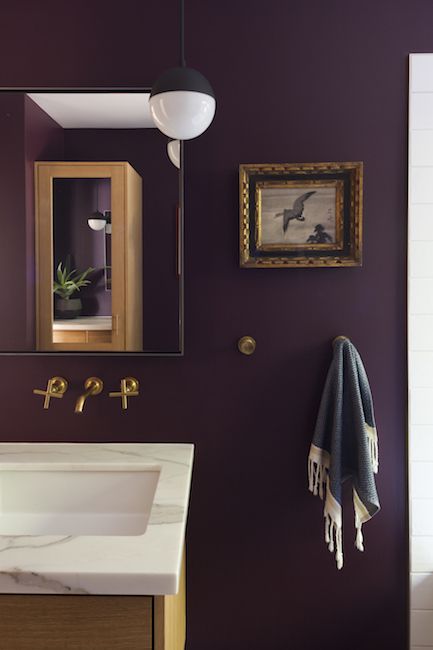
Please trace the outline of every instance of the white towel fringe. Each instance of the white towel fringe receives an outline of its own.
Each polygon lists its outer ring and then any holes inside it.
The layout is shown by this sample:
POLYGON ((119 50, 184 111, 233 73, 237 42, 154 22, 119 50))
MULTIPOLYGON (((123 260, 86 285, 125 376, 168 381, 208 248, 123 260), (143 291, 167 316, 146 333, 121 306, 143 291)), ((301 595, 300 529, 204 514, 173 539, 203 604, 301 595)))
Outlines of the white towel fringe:
MULTIPOLYGON (((336 564, 338 569, 342 569, 343 565, 343 557, 342 530, 341 523, 334 520, 325 503, 324 518, 325 524, 324 531, 326 543, 330 552, 335 553, 336 564)), ((324 464, 318 463, 310 457, 308 460, 308 469, 309 489, 315 496, 319 495, 322 500, 326 497, 328 480, 328 467, 324 464)))
POLYGON ((355 520, 356 534, 356 538, 355 545, 358 550, 362 552, 364 551, 363 539, 362 528, 362 523, 356 511, 355 512, 355 520))
POLYGON ((309 490, 314 495, 319 495, 322 500, 323 500, 325 493, 325 489, 327 478, 327 468, 322 464, 318 463, 310 458, 308 460, 308 468, 309 490))
POLYGON ((366 424, 367 437, 370 455, 373 472, 377 474, 378 472, 378 439, 376 429, 366 424))
POLYGON ((329 513, 325 513, 324 517, 325 519, 325 540, 331 553, 335 551, 335 557, 338 570, 342 569, 343 565, 342 531, 342 529, 332 518, 329 513))
MULTIPOLYGON (((335 553, 337 568, 342 570, 343 564, 342 525, 341 505, 337 503, 329 488, 329 478, 330 454, 312 444, 308 460, 308 476, 309 490, 315 495, 319 495, 321 499, 325 499, 324 511, 325 527, 324 535, 326 543, 330 552, 335 553)), ((356 533, 355 546, 360 552, 364 551, 362 525, 372 517, 361 501, 354 488, 353 495, 355 514, 355 523, 356 533)), ((368 445, 372 468, 374 473, 378 473, 378 439, 376 429, 365 422, 368 445)))
POLYGON ((373 471, 374 473, 378 473, 378 444, 377 439, 378 438, 374 439, 372 437, 368 436, 368 440, 371 460, 372 464, 373 471))

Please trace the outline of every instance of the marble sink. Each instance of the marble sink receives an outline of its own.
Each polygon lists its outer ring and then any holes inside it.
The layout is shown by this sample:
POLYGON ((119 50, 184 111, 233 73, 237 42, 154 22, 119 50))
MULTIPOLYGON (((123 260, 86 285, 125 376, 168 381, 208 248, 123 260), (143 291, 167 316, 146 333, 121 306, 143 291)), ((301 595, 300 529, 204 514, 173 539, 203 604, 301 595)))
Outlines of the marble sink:
POLYGON ((15 535, 143 535, 146 530, 161 469, 159 465, 149 465, 145 463, 94 463, 30 462, 26 461, 0 466, 0 535, 15 535))
POLYGON ((178 593, 184 548, 194 450, 192 443, 0 443, 0 593, 35 594, 167 595, 178 593))

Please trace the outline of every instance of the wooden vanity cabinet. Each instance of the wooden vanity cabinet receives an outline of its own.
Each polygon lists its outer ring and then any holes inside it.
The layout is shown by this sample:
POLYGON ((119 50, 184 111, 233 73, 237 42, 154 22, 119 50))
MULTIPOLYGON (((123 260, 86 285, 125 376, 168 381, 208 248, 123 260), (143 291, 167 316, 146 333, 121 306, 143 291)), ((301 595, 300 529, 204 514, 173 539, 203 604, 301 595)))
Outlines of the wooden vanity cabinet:
MULTIPOLYGON (((36 277, 36 338, 38 351, 142 351, 142 179, 128 162, 35 162, 36 277), (56 320, 56 330, 53 326, 54 318, 53 282, 54 273, 53 212, 53 183, 54 179, 109 179, 111 187, 111 216, 112 220, 111 243, 111 330, 77 328, 72 332, 69 327, 62 329, 56 320)), ((90 215, 83 214, 83 221, 90 215)))
POLYGON ((178 594, 163 596, 106 596, 76 595, 0 595, 0 647, 8 650, 184 650, 186 637, 185 574, 183 569, 178 594))

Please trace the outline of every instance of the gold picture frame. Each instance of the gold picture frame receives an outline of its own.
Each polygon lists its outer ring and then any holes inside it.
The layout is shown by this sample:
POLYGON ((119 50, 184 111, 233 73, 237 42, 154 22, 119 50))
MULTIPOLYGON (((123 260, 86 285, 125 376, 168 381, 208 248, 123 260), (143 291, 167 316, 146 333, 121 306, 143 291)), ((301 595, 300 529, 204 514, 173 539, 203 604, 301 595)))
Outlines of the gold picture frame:
POLYGON ((240 193, 240 265, 245 268, 320 267, 362 266, 362 202, 363 162, 344 162, 339 163, 265 164, 242 164, 239 169, 240 193))

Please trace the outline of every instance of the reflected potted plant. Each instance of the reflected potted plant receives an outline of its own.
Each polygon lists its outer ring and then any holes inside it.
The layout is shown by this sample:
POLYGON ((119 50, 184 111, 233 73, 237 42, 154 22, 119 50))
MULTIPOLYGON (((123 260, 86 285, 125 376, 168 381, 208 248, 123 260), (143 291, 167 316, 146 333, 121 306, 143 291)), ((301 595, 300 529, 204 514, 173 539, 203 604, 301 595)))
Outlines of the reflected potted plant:
POLYGON ((91 280, 87 279, 89 274, 93 272, 94 268, 90 267, 81 273, 76 270, 69 270, 68 265, 60 262, 57 268, 56 275, 53 286, 53 292, 56 297, 55 309, 56 317, 60 319, 73 319, 78 317, 81 313, 82 307, 82 303, 81 299, 77 297, 71 297, 82 288, 90 284, 91 280))

